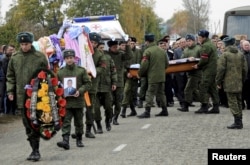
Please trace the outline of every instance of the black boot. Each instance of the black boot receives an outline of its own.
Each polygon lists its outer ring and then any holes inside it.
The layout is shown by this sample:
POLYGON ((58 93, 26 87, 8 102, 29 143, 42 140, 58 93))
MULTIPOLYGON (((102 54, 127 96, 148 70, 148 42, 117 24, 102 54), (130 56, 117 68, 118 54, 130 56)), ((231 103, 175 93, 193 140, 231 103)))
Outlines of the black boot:
POLYGON ((95 138, 94 134, 91 133, 91 130, 92 124, 87 124, 86 126, 86 130, 85 137, 88 138, 95 138))
POLYGON ((27 159, 27 160, 38 161, 39 160, 41 156, 39 150, 39 141, 37 140, 29 140, 31 148, 32 148, 32 152, 31 153, 27 159))
POLYGON ((144 111, 141 115, 136 116, 139 118, 150 118, 150 115, 151 107, 146 107, 145 109, 145 113, 144 111))
POLYGON ((211 114, 216 114, 220 113, 219 108, 219 104, 213 104, 213 108, 206 113, 211 114))
POLYGON ((208 104, 206 103, 202 103, 201 108, 194 112, 197 114, 206 113, 208 112, 208 104))
POLYGON ((96 121, 97 127, 96 133, 98 134, 102 134, 103 132, 102 127, 100 119, 99 121, 96 121))
POLYGON ((79 147, 84 147, 84 146, 82 142, 82 134, 77 134, 76 141, 76 146, 79 147))
POLYGON ((139 108, 143 108, 143 101, 141 100, 140 99, 137 107, 139 108))
POLYGON ((110 119, 106 118, 105 121, 106 126, 106 130, 109 131, 111 130, 111 126, 110 122, 111 124, 110 119))
POLYGON ((117 114, 113 116, 113 125, 119 125, 118 120, 118 114, 117 114))
POLYGON ((183 102, 183 106, 180 108, 178 108, 176 109, 182 112, 188 112, 189 110, 189 103, 185 102, 183 102))
POLYGON ((76 134, 74 133, 71 134, 72 139, 76 139, 76 134))
POLYGON ((69 140, 69 135, 63 135, 63 141, 59 142, 57 142, 57 146, 66 149, 64 150, 69 150, 70 149, 69 140))
POLYGON ((130 104, 131 113, 128 115, 127 116, 129 117, 138 115, 137 114, 137 113, 135 109, 135 106, 132 104, 130 104))
POLYGON ((120 115, 122 118, 126 118, 126 107, 123 107, 120 115))
POLYGON ((229 129, 242 129, 243 128, 242 117, 238 117, 234 115, 234 123, 231 125, 226 127, 229 129))
POLYGON ((160 116, 168 116, 168 112, 167 107, 162 107, 162 111, 154 116, 157 116, 155 117, 160 116))

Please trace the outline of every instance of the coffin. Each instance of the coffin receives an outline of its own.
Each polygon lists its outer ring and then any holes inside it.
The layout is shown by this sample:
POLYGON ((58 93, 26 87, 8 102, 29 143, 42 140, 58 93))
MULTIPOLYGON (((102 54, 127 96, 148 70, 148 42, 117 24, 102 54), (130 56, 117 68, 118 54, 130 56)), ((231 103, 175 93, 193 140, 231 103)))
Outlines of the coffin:
MULTIPOLYGON (((169 62, 169 66, 168 67, 166 70, 166 74, 182 72, 186 72, 191 71, 196 69, 192 67, 198 63, 200 59, 199 58, 195 58, 191 60, 187 58, 183 58, 183 59, 174 60, 170 60, 169 62)), ((130 66, 129 72, 133 77, 137 77, 138 75, 138 71, 140 67, 139 66, 141 65, 137 64, 134 64, 130 66)))

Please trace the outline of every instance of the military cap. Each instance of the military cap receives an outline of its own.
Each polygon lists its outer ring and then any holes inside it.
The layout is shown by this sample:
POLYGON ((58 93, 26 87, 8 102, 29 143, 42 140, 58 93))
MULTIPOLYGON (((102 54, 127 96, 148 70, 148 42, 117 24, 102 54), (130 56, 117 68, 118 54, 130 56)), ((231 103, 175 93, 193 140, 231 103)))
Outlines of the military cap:
POLYGON ((227 37, 230 37, 227 35, 222 35, 221 37, 220 35, 220 40, 222 40, 227 37))
POLYGON ((75 51, 72 49, 66 49, 61 53, 63 54, 63 58, 65 58, 71 56, 75 57, 75 51))
POLYGON ((130 37, 130 40, 133 42, 137 42, 137 39, 134 37, 130 37))
POLYGON ((18 33, 16 38, 18 43, 32 43, 34 40, 34 35, 32 33, 28 32, 21 32, 19 33, 18 33))
POLYGON ((182 38, 180 37, 175 40, 178 41, 182 38))
POLYGON ((222 41, 224 42, 225 46, 228 46, 236 44, 235 43, 235 38, 231 37, 225 37, 222 41))
POLYGON ((210 33, 206 30, 201 30, 198 32, 198 36, 200 36, 204 38, 204 37, 208 38, 209 34, 210 33))
POLYGON ((109 40, 107 43, 109 47, 112 47, 114 45, 118 45, 118 41, 109 40))
POLYGON ((147 41, 152 42, 154 41, 154 36, 155 38, 154 34, 145 34, 144 38, 146 42, 147 41))
POLYGON ((185 38, 187 40, 191 40, 195 41, 195 36, 191 34, 187 34, 185 38))
POLYGON ((94 41, 98 43, 101 41, 101 37, 98 33, 94 32, 90 32, 92 33, 89 33, 89 37, 91 41, 94 41))
POLYGON ((168 39, 164 38, 160 39, 157 43, 164 42, 168 42, 168 39))

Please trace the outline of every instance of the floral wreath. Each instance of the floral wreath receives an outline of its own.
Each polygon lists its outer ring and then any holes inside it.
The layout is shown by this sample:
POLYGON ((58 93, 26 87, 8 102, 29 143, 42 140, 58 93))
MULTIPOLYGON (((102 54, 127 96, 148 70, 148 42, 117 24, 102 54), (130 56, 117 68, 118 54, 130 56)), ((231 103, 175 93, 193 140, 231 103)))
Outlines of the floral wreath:
POLYGON ((66 105, 66 101, 63 97, 63 93, 64 91, 58 80, 54 75, 53 72, 47 69, 42 69, 37 72, 37 76, 33 78, 30 82, 30 84, 25 86, 26 92, 26 103, 25 101, 26 116, 29 120, 32 128, 36 131, 40 133, 41 137, 46 140, 48 140, 53 137, 56 133, 61 128, 63 119, 66 113, 65 107, 66 105))

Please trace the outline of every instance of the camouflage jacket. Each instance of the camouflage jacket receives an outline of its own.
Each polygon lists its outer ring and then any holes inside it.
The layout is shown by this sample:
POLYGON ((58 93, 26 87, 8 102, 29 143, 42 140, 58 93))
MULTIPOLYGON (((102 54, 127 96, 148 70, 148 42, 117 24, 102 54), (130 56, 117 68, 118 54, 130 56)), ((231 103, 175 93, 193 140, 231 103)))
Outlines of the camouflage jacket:
POLYGON ((201 57, 199 62, 198 64, 198 68, 202 70, 202 72, 203 76, 210 75, 216 75, 217 61, 218 57, 216 48, 214 44, 212 43, 210 39, 206 39, 202 45, 201 44, 200 57, 201 57))
POLYGON ((216 81, 217 85, 223 85, 225 92, 237 93, 242 91, 243 83, 243 82, 246 78, 247 74, 247 63, 245 59, 243 54, 238 50, 236 46, 230 46, 226 47, 225 52, 220 56, 218 61, 217 70, 216 81))
POLYGON ((71 96, 70 97, 66 97, 67 105, 66 103, 66 108, 82 108, 84 105, 84 92, 88 91, 91 87, 91 82, 90 78, 89 78, 86 70, 82 67, 81 67, 74 64, 71 66, 67 65, 59 70, 57 74, 59 81, 65 84, 63 81, 64 81, 64 78, 71 77, 76 77, 76 88, 79 92, 80 93, 79 97, 75 97, 71 96))
POLYGON ((34 74, 36 73, 38 69, 44 68, 48 68, 48 62, 45 56, 45 55, 38 51, 37 52, 33 46, 32 46, 31 50, 27 52, 22 52, 22 50, 21 49, 12 55, 12 56, 8 64, 6 79, 7 78, 6 86, 7 84, 7 94, 16 94, 17 100, 17 108, 24 108, 25 96, 25 88, 24 90, 25 85, 30 84, 31 79, 35 76, 34 74))
POLYGON ((140 68, 138 72, 139 76, 142 77, 147 77, 148 79, 148 83, 152 83, 165 82, 165 79, 166 71, 165 71, 169 64, 169 62, 165 51, 159 47, 154 43, 150 43, 145 51, 144 51, 142 59, 140 68))

